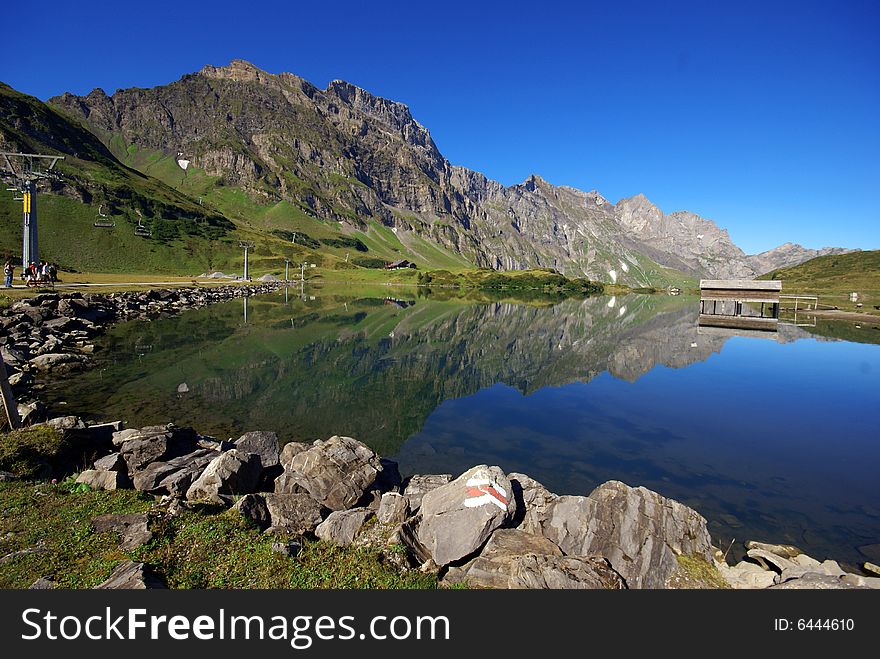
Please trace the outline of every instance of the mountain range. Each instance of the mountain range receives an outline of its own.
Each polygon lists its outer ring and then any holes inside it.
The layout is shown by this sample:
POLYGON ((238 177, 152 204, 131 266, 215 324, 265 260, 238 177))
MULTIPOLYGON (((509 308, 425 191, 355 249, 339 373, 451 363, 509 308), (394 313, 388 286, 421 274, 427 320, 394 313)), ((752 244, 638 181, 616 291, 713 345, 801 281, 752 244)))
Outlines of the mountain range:
POLYGON ((322 90, 292 73, 270 74, 243 60, 223 67, 208 66, 173 83, 149 89, 117 90, 111 97, 98 88, 84 97, 66 93, 43 104, 6 87, 0 90, 0 145, 7 149, 53 149, 70 155, 64 183, 55 183, 51 192, 89 204, 100 203, 129 224, 147 222, 158 242, 188 244, 192 257, 208 266, 222 261, 216 246, 208 249, 200 241, 217 241, 219 232, 230 246, 236 237, 260 236, 268 265, 279 262, 281 244, 329 251, 322 265, 348 267, 351 248, 363 254, 351 263, 367 265, 398 254, 432 266, 462 267, 468 264, 501 270, 548 266, 568 275, 635 285, 662 285, 682 277, 751 277, 822 255, 848 252, 842 248, 809 249, 790 243, 757 255, 746 255, 716 223, 684 210, 666 214, 640 194, 611 203, 598 192, 553 185, 535 174, 509 188, 475 171, 451 164, 440 152, 427 129, 415 120, 406 105, 378 97, 339 79, 322 90), (82 170, 97 163, 104 174, 83 177, 82 170))

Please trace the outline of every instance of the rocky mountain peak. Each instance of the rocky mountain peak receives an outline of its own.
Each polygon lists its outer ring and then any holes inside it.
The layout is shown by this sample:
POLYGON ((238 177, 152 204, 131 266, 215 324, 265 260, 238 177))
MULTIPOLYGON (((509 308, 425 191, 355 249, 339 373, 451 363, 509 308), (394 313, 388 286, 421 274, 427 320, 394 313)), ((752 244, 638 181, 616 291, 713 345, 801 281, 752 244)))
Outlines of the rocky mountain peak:
POLYGON ((239 59, 233 59, 228 66, 217 67, 212 65, 207 65, 200 70, 199 74, 210 78, 231 80, 236 81, 255 81, 260 82, 272 77, 273 75, 257 67, 253 64, 247 61, 239 59))

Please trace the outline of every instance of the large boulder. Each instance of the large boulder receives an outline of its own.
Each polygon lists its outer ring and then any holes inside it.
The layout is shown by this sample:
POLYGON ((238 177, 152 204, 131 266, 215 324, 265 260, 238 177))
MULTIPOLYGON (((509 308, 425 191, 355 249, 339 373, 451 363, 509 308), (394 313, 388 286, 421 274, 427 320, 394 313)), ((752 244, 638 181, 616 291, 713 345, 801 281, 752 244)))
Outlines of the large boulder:
POLYGON ((271 531, 298 535, 313 532, 322 521, 325 508, 308 494, 276 494, 263 495, 269 519, 271 531))
POLYGON ((375 512, 367 508, 357 508, 348 510, 332 512, 315 530, 316 537, 340 546, 348 546, 354 541, 366 522, 374 516, 375 512))
POLYGON ((524 474, 511 472, 508 476, 512 486, 513 495, 517 504, 517 512, 512 525, 529 533, 541 534, 541 522, 550 503, 556 499, 557 495, 551 492, 539 482, 524 474))
POLYGON ((420 509, 422 520, 418 528, 418 539, 431 555, 434 562, 441 567, 471 555, 481 548, 493 531, 511 520, 516 510, 510 482, 500 467, 481 465, 472 468, 454 480, 424 494, 420 509))
POLYGON ((289 487, 299 485, 317 501, 331 510, 344 510, 352 507, 372 488, 383 468, 377 455, 363 443, 348 437, 334 436, 327 440, 315 443, 310 448, 295 455, 285 468, 287 482, 289 487))
POLYGON ((276 433, 268 431, 252 431, 244 434, 235 442, 235 446, 238 450, 259 455, 264 469, 279 465, 279 448, 278 439, 276 433))
POLYGON ((562 496, 550 503, 541 522, 542 534, 556 544, 569 556, 603 556, 625 580, 628 588, 663 588, 679 568, 677 555, 698 556, 712 562, 711 543, 704 518, 691 508, 642 487, 633 488, 617 481, 610 481, 595 489, 588 497, 562 496))
POLYGON ((253 492, 257 485, 261 474, 262 468, 259 456, 255 454, 245 453, 233 449, 219 455, 210 462, 199 477, 191 484, 186 493, 186 498, 191 501, 206 501, 218 503, 224 503, 222 495, 245 494, 253 492))

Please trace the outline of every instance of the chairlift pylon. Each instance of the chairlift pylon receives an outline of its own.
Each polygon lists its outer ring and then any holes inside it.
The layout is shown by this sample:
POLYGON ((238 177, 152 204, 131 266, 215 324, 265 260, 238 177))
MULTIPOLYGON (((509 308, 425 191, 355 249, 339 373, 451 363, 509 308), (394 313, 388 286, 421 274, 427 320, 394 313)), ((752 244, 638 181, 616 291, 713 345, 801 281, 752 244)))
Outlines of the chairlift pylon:
POLYGON ((111 228, 115 227, 115 222, 108 216, 102 212, 102 203, 99 207, 98 214, 94 223, 94 227, 99 228, 111 228))

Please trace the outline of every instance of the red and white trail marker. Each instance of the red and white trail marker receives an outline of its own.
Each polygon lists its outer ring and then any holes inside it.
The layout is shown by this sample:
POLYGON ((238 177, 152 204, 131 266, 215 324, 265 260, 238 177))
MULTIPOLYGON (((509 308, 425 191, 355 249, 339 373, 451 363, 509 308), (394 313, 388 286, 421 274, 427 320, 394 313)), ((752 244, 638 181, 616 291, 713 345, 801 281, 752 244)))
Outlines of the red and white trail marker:
POLYGON ((507 494, 506 490, 490 478, 480 477, 471 477, 466 483, 467 491, 467 497, 464 501, 465 507, 474 508, 489 504, 493 504, 506 511, 508 503, 507 494))

